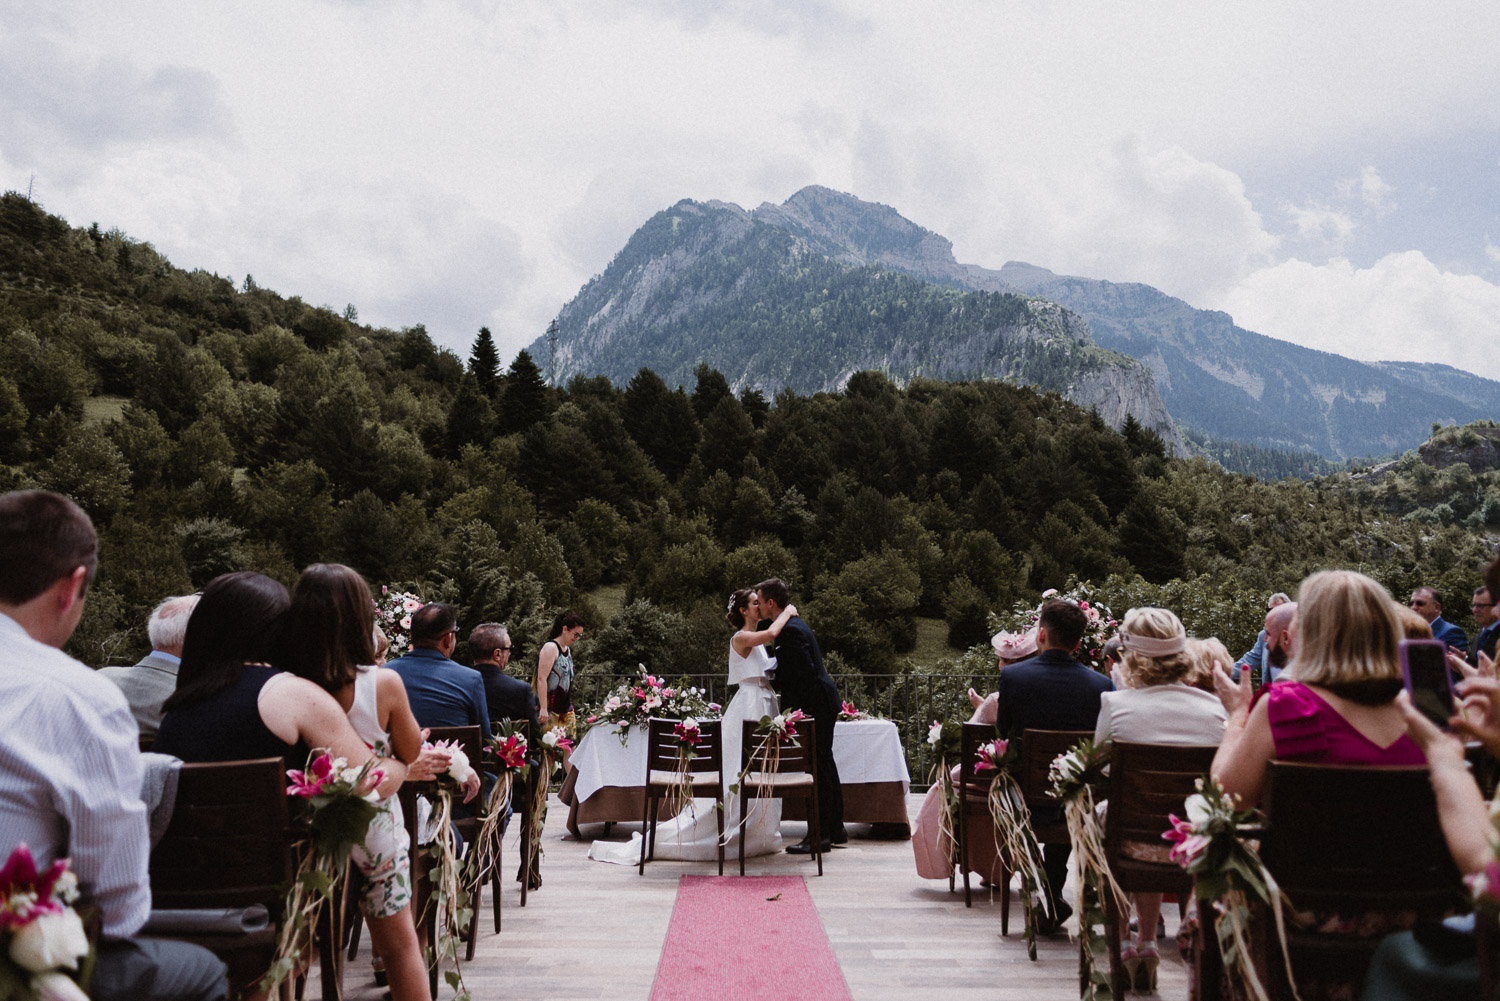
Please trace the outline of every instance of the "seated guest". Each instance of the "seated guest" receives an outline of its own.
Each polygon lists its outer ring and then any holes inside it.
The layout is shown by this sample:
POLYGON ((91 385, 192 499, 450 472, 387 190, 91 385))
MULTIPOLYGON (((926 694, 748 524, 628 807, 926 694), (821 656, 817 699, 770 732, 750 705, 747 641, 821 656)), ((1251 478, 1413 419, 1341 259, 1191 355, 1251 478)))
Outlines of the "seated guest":
MULTIPOLYGON (((1094 741, 1116 740, 1137 743, 1199 745, 1218 744, 1223 737, 1226 713, 1220 698, 1193 685, 1201 670, 1191 654, 1183 625, 1174 613, 1160 608, 1132 608, 1126 613, 1118 635, 1123 648, 1121 673, 1128 688, 1102 693, 1094 741)), ((1132 894, 1139 923, 1135 943, 1129 943, 1128 914, 1121 914, 1122 961, 1136 991, 1155 990, 1158 959, 1157 932, 1162 896, 1158 893, 1132 894)), ((1228 650, 1217 641, 1196 641, 1223 668, 1229 664, 1228 650)))
POLYGON ((134 938, 152 910, 148 871, 149 843, 146 809, 140 798, 142 771, 137 725, 120 690, 60 650, 76 628, 97 563, 97 537, 88 516, 67 498, 39 490, 0 495, 0 763, 0 852, 7 856, 22 842, 30 848, 39 869, 65 857, 79 883, 80 903, 100 909, 102 929, 89 996, 96 1001, 217 1001, 228 996, 227 968, 207 950, 182 942, 134 938))
MULTIPOLYGON (((1093 730, 1098 720, 1101 693, 1113 689, 1110 679, 1072 658, 1084 635, 1088 621, 1086 615, 1076 604, 1054 599, 1043 604, 1037 627, 1037 655, 1007 667, 999 676, 997 691, 999 730, 1004 737, 1018 737, 1026 729, 1073 730, 1093 730)), ((1057 931, 1072 909, 1060 899, 1072 845, 1064 843, 1043 845, 1045 869, 1048 882, 1048 920, 1044 922, 1043 931, 1057 931)), ((1051 816, 1037 818, 1045 824, 1061 818, 1060 809, 1051 816)))
POLYGON ((1442 617, 1442 603, 1436 591, 1432 587, 1423 586, 1417 588, 1412 592, 1409 602, 1410 607, 1429 623, 1433 637, 1445 643, 1452 649, 1463 655, 1468 653, 1468 637, 1460 627, 1442 617))
POLYGON ((1471 602, 1471 611, 1479 628, 1474 640, 1471 644, 1467 659, 1472 666, 1480 666, 1479 656, 1481 653, 1493 661, 1498 640, 1500 640, 1500 615, 1497 615, 1493 594, 1488 586, 1482 586, 1474 592, 1471 602))
POLYGON ((1406 734, 1406 723, 1394 700, 1403 685, 1397 647, 1403 633, 1396 607, 1380 584, 1354 571, 1336 570, 1316 573, 1303 582, 1297 604, 1296 656, 1291 669, 1293 677, 1263 689, 1264 696, 1253 704, 1247 675, 1236 686, 1222 670, 1214 672, 1228 716, 1225 735, 1212 769, 1225 788, 1251 806, 1259 802, 1267 764, 1273 759, 1345 765, 1421 765, 1422 753, 1406 734))
POLYGON ((531 685, 504 672, 512 653, 512 643, 505 626, 497 623, 484 623, 474 628, 469 638, 469 644, 474 656, 474 670, 478 671, 484 684, 490 722, 523 721, 529 724, 529 740, 539 735, 538 718, 539 703, 531 685))
MULTIPOLYGON (((946 879, 952 875, 955 857, 953 839, 943 829, 942 816, 944 808, 941 782, 934 782, 929 788, 911 827, 911 839, 918 877, 929 879, 946 879)), ((981 837, 970 841, 970 871, 982 874, 982 882, 996 882, 1001 876, 993 838, 981 837)), ((968 722, 994 725, 996 718, 996 695, 981 697, 971 688, 968 693, 973 712, 968 722)), ((950 777, 956 782, 959 772, 959 766, 953 766, 950 777)))
POLYGON ((1183 682, 1213 695, 1217 698, 1213 675, 1214 664, 1225 665, 1230 663, 1228 649, 1223 642, 1216 637, 1201 638, 1187 637, 1186 642, 1186 652, 1194 665, 1189 675, 1183 678, 1183 682))
POLYGON ((1003 670, 1007 666, 1032 657, 1037 653, 1037 637, 1035 629, 1019 633, 1003 631, 996 633, 991 640, 991 645, 997 656, 999 670, 1003 670))
MULTIPOLYGON (((337 564, 313 564, 300 575, 288 614, 282 663, 297 676, 311 681, 346 707, 349 722, 365 743, 378 747, 389 746, 400 760, 415 764, 422 751, 423 735, 409 708, 402 680, 392 669, 374 667, 373 602, 364 580, 351 568, 337 564)), ((350 855, 366 881, 358 903, 371 929, 372 950, 379 958, 395 999, 428 997, 426 968, 412 915, 409 846, 399 800, 390 795, 382 799, 364 842, 350 855)), ((478 793, 478 775, 471 772, 465 802, 478 793)))
POLYGON ((198 594, 168 598, 158 605, 148 618, 147 631, 152 651, 134 666, 104 667, 99 673, 118 686, 125 695, 138 724, 140 737, 154 737, 161 721, 163 704, 175 690, 187 621, 198 601, 198 594))
POLYGON ((449 659, 456 646, 457 622, 456 611, 450 604, 430 603, 411 615, 411 651, 386 665, 400 676, 405 686, 411 709, 420 726, 428 728, 477 725, 487 734, 490 729, 490 718, 483 679, 481 675, 449 659))

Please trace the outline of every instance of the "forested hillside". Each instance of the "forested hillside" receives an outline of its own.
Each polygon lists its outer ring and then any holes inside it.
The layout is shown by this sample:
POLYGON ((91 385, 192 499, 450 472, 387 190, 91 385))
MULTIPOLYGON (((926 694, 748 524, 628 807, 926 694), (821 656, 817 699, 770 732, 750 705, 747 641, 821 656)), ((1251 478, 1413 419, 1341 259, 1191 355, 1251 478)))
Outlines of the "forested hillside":
POLYGON ((162 596, 186 591, 229 569, 252 568, 287 580, 313 560, 347 561, 377 585, 398 585, 459 604, 463 627, 494 618, 513 625, 519 673, 533 662, 544 624, 559 607, 579 606, 591 623, 578 657, 585 670, 644 662, 666 673, 722 669, 727 630, 721 616, 729 588, 784 575, 838 670, 903 671, 919 615, 947 618, 955 654, 985 637, 988 616, 1078 576, 1117 597, 1166 593, 1198 631, 1218 631, 1232 648, 1249 644, 1267 592, 1293 587, 1310 569, 1359 565, 1401 594, 1420 581, 1455 593, 1474 585, 1488 546, 1481 518, 1410 519, 1360 506, 1332 481, 1267 483, 1225 473, 1205 460, 1169 460, 1158 436, 1129 420, 1121 432, 1060 397, 996 382, 915 381, 901 389, 877 372, 854 373, 841 393, 733 393, 724 375, 704 365, 685 388, 642 368, 622 386, 597 376, 550 388, 524 351, 503 370, 488 331, 480 331, 468 360, 436 348, 422 326, 384 330, 243 281, 179 269, 123 233, 74 228, 12 193, 0 199, 0 489, 40 485, 78 498, 101 528, 101 570, 71 652, 92 664, 130 662, 145 649, 144 615, 162 596), (608 622, 586 596, 604 583, 625 588, 625 608, 608 622))

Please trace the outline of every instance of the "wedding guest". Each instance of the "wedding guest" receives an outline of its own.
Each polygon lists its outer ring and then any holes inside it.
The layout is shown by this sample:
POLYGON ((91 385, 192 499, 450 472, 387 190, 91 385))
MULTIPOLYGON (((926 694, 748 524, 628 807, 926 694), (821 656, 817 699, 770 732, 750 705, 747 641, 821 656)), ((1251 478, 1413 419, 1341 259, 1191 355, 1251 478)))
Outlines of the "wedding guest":
POLYGON ((1403 686, 1397 648, 1403 633, 1396 607, 1380 584, 1352 570, 1318 572, 1302 583, 1297 604, 1296 654, 1291 669, 1293 677, 1263 688, 1264 696, 1253 704, 1248 675, 1243 673, 1238 686, 1219 668, 1214 675, 1229 719, 1212 771, 1228 792, 1240 796, 1248 806, 1259 802, 1267 764, 1274 759, 1345 765, 1406 765, 1423 763, 1421 751, 1406 733, 1406 723, 1394 699, 1403 686))
POLYGON ((1470 646, 1467 658, 1471 666, 1479 666, 1479 656, 1482 653, 1493 661, 1497 644, 1500 639, 1500 615, 1496 615, 1496 608, 1493 594, 1487 585, 1479 588, 1474 592, 1471 602, 1471 610, 1479 630, 1470 646))
MULTIPOLYGON (((533 689, 539 701, 539 722, 544 729, 552 729, 560 726, 571 736, 575 736, 575 718, 571 695, 576 670, 572 656, 572 647, 582 636, 584 629, 583 618, 571 611, 564 611, 557 616, 539 653, 538 666, 533 689)), ((566 768, 566 753, 563 762, 566 768)))
POLYGON ((375 666, 382 667, 386 666, 391 645, 389 638, 377 623, 373 630, 373 636, 375 647, 375 666))
POLYGON ((999 669, 1003 670, 1007 666, 1029 658, 1035 655, 1037 651, 1036 630, 1032 629, 1021 632, 1000 631, 991 638, 991 645, 997 656, 999 669))
POLYGON ((175 691, 187 622, 198 601, 198 594, 167 598, 153 610, 148 619, 147 632, 153 650, 133 666, 103 667, 99 673, 118 686, 125 695, 143 738, 154 738, 160 724, 164 702, 175 691))
POLYGON ((480 675, 484 683, 491 724, 506 721, 522 721, 528 724, 528 736, 539 735, 539 703, 530 685, 505 673, 512 651, 512 642, 505 625, 497 623, 484 623, 471 630, 469 645, 474 657, 473 667, 480 675))
MULTIPOLYGON (((911 827, 911 839, 918 877, 929 879, 946 879, 952 876, 955 855, 951 836, 943 830, 942 818, 944 809, 941 782, 935 782, 929 787, 911 827)), ((980 873, 984 883, 996 882, 1002 877, 993 837, 970 838, 970 871, 980 873)), ((968 722, 994 725, 997 713, 997 697, 994 693, 982 698, 972 687, 968 693, 973 712, 968 722)), ((959 768, 955 765, 951 771, 951 778, 957 781, 959 768)), ((996 637, 1019 635, 1002 633, 996 637)), ((1002 654, 1002 667, 1006 661, 1002 654)))
MULTIPOLYGON (((1088 617, 1075 603, 1053 599, 1043 604, 1036 630, 1037 655, 1010 666, 1000 674, 997 691, 998 707, 997 721, 1001 735, 1018 738, 1025 729, 1090 730, 1096 726, 1102 693, 1113 689, 1110 679, 1072 658, 1087 629, 1088 617)), ((1072 845, 1063 843, 1042 846, 1048 886, 1048 919, 1041 930, 1055 932, 1073 911, 1060 897, 1072 845)), ((1054 817, 1038 817, 1043 824, 1062 816, 1058 810, 1054 817)))
MULTIPOLYGON (((313 564, 304 570, 296 585, 287 616, 283 666, 335 697, 361 739, 374 747, 390 747, 397 758, 411 765, 422 755, 423 735, 410 709, 401 676, 391 669, 374 667, 373 602, 364 580, 351 568, 337 564, 313 564)), ((378 955, 395 1001, 429 998, 426 967, 411 911, 410 847, 398 798, 383 797, 364 841, 350 853, 366 883, 359 904, 371 931, 372 951, 378 955)), ((478 774, 472 772, 464 800, 470 801, 479 790, 478 774)), ((415 770, 426 774, 429 768, 418 766, 415 770)))
MULTIPOLYGON (((1225 665, 1230 663, 1230 654, 1224 643, 1216 637, 1201 638, 1187 637, 1186 642, 1186 652, 1192 662, 1192 671, 1182 680, 1193 687, 1203 690, 1217 698, 1213 675, 1213 667, 1215 663, 1225 665)), ((1116 688, 1121 687, 1117 681, 1116 688)))
POLYGON ((479 726, 483 732, 489 732, 489 711, 482 679, 473 671, 451 660, 458 630, 456 608, 447 604, 429 602, 411 616, 411 651, 386 665, 399 675, 404 684, 411 711, 421 727, 479 726))
MULTIPOLYGON (((1237 679, 1241 670, 1246 667, 1259 670, 1263 683, 1269 683, 1266 670, 1271 666, 1267 658, 1267 630, 1263 628, 1259 633, 1253 647, 1234 663, 1232 676, 1237 679)), ((1290 601, 1290 597, 1283 592, 1276 592, 1269 597, 1267 604, 1268 612, 1290 601)))
MULTIPOLYGON (((1131 608, 1123 619, 1118 636, 1123 646, 1121 672, 1128 688, 1102 693, 1094 741, 1116 740, 1138 743, 1198 745, 1218 744, 1222 738, 1227 714, 1218 697, 1194 685, 1201 673, 1181 621, 1169 609, 1131 608)), ((1129 942, 1129 914, 1121 914, 1122 961, 1136 991, 1155 991, 1158 960, 1157 932, 1162 896, 1158 893, 1132 894, 1138 920, 1135 941, 1129 942)), ((1198 640, 1196 645, 1223 666, 1229 664, 1229 654, 1221 642, 1198 640)))
POLYGON ((148 872, 149 841, 145 807, 140 798, 142 771, 137 725, 120 690, 60 650, 77 626, 97 564, 97 537, 88 516, 71 500, 51 492, 23 491, 0 495, 0 847, 5 853, 21 843, 28 845, 39 868, 65 857, 78 880, 82 904, 98 907, 103 923, 89 995, 96 1001, 217 1001, 228 996, 227 967, 206 949, 180 942, 135 937, 152 909, 148 872))
POLYGON ((1468 653, 1468 637, 1461 628, 1441 617, 1442 603, 1436 591, 1427 585, 1415 589, 1410 596, 1409 605, 1430 624, 1433 637, 1445 643, 1452 649, 1463 655, 1468 653))

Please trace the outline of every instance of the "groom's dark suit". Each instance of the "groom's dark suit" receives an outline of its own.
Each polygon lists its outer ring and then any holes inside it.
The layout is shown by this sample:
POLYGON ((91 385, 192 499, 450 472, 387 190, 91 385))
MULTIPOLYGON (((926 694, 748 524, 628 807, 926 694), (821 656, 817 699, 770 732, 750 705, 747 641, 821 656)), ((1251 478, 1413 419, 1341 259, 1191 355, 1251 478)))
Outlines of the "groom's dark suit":
POLYGON ((773 647, 777 662, 772 684, 780 696, 782 711, 799 709, 816 720, 819 816, 822 839, 842 838, 844 834, 842 791, 833 752, 834 730, 841 704, 837 687, 824 669, 820 648, 813 632, 801 617, 793 617, 787 621, 773 647))

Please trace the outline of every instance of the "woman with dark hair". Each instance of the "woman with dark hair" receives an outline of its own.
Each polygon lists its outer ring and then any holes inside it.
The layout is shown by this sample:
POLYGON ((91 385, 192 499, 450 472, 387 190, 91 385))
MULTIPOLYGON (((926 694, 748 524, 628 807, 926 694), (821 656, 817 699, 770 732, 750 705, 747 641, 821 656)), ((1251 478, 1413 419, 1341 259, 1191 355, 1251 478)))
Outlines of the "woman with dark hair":
POLYGON ((571 653, 572 646, 582 636, 584 625, 582 618, 568 609, 557 616, 540 651, 536 678, 533 686, 539 701, 539 721, 543 731, 562 726, 570 737, 574 736, 575 720, 571 698, 571 691, 575 674, 575 668, 571 653))
MULTIPOLYGON (((258 573, 236 572, 211 580, 188 622, 176 691, 164 704, 165 714, 153 750, 193 762, 216 762, 282 756, 290 767, 305 766, 310 747, 322 747, 358 766, 371 757, 370 750, 355 732, 336 701, 315 685, 270 666, 290 602, 286 589, 279 582, 258 573)), ((394 792, 406 775, 406 765, 391 760, 380 765, 387 774, 381 793, 394 792)))
MULTIPOLYGON (((314 683, 336 699, 361 739, 378 748, 390 747, 398 758, 411 766, 411 775, 429 778, 448 765, 442 752, 422 753, 423 734, 411 712, 403 682, 395 671, 375 667, 373 602, 365 581, 351 568, 337 564, 313 564, 302 572, 293 594, 285 628, 283 665, 298 676, 314 683)), ((371 930, 372 948, 382 962, 394 1001, 429 998, 425 963, 412 918, 409 849, 399 799, 384 798, 363 842, 350 853, 367 882, 359 903, 371 930)), ((477 774, 470 785, 469 798, 478 790, 477 774)))
MULTIPOLYGON (((742 589, 730 594, 726 618, 736 629, 729 654, 728 681, 738 689, 723 712, 722 726, 724 817, 731 823, 740 816, 735 793, 729 792, 740 767, 743 722, 779 714, 778 698, 768 678, 775 665, 764 646, 779 636, 784 626, 797 612, 795 605, 786 606, 766 630, 754 630, 761 617, 758 595, 754 589, 742 589)), ((713 801, 705 798, 689 800, 690 805, 675 818, 658 826, 654 849, 656 858, 708 861, 717 858, 719 836, 713 801)), ((745 854, 752 857, 780 851, 780 800, 770 799, 749 804, 743 828, 726 831, 725 847, 736 847, 738 837, 746 837, 745 854)), ((589 855, 596 860, 634 866, 640 859, 641 835, 636 833, 628 843, 595 842, 589 855)))

